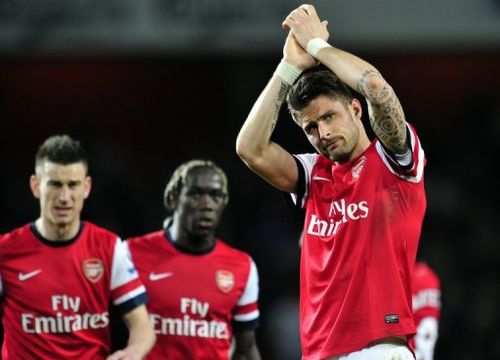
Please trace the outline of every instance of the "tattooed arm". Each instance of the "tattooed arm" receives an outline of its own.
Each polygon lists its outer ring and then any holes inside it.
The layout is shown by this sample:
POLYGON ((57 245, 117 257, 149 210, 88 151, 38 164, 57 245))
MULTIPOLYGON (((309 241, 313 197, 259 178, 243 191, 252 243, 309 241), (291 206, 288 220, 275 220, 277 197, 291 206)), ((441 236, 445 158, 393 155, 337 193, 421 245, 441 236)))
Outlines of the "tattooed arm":
MULTIPOLYGON (((293 156, 279 145, 271 141, 271 136, 277 122, 280 109, 286 98, 290 85, 275 73, 253 106, 238 135, 236 146, 237 153, 246 165, 272 185, 285 192, 294 192, 298 177, 298 169, 293 156)), ((284 48, 284 61, 298 69, 302 70, 315 65, 315 60, 300 47, 291 33, 289 33, 284 48)))
MULTIPOLYGON (((350 87, 364 96, 368 103, 370 122, 375 134, 385 146, 395 154, 404 154, 410 146, 407 142, 405 116, 401 105, 394 91, 374 66, 354 55, 334 47, 324 47, 315 55, 316 59, 336 73, 339 78, 350 87)), ((300 45, 305 49, 310 40, 318 37, 322 38, 325 31, 313 5, 303 5, 290 13, 283 23, 283 27, 290 28, 300 45)))

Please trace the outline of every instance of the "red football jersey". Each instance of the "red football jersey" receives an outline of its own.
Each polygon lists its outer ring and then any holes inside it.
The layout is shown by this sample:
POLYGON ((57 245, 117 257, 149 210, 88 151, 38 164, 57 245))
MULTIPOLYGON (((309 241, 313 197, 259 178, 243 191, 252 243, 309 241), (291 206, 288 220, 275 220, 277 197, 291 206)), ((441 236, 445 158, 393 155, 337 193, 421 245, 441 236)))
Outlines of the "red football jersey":
POLYGON ((424 262, 417 262, 413 273, 412 286, 413 311, 414 319, 417 329, 417 335, 411 340, 411 345, 415 352, 417 360, 432 360, 433 358, 435 344, 438 336, 438 329, 441 307, 441 299, 440 280, 435 272, 424 262))
POLYGON ((256 266, 249 255, 233 248, 218 239, 214 248, 202 253, 194 253, 180 248, 169 240, 168 232, 159 231, 140 237, 132 238, 127 241, 133 260, 146 287, 149 296, 148 309, 158 339, 147 359, 154 360, 158 359, 181 360, 190 359, 205 360, 228 359, 233 330, 254 330, 258 324, 259 313, 257 304, 258 294, 258 276, 256 266))
POLYGON ((426 204, 423 178, 424 154, 416 134, 409 126, 412 154, 398 161, 386 150, 378 140, 374 140, 362 155, 346 163, 338 164, 321 155, 313 154, 296 155, 299 166, 299 178, 297 194, 293 194, 294 202, 306 210, 301 261, 301 286, 300 313, 303 359, 324 359, 330 356, 348 353, 359 350, 375 340, 393 335, 412 335, 415 331, 411 306, 411 277, 426 204))
POLYGON ((85 360, 106 359, 110 350, 109 317, 108 309, 111 301, 125 313, 146 302, 145 290, 129 258, 126 246, 116 235, 89 222, 83 222, 79 232, 72 240, 63 242, 54 242, 44 239, 37 231, 34 224, 28 224, 2 236, 0 240, 0 295, 2 299, 4 338, 2 349, 2 359, 74 359, 85 360))

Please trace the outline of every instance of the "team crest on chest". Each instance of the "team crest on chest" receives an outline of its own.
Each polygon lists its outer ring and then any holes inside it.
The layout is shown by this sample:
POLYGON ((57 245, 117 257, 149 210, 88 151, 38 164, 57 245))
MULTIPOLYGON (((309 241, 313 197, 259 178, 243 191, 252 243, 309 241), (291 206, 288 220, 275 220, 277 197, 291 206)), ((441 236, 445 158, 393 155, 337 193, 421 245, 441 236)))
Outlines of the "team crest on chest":
POLYGON ((218 287, 222 292, 227 293, 231 291, 234 285, 234 274, 231 272, 227 270, 217 270, 215 276, 215 280, 218 287))
POLYGON ((86 259, 84 260, 82 266, 83 268, 83 272, 85 276, 90 282, 95 283, 100 280, 100 279, 104 273, 104 268, 103 263, 100 259, 94 258, 89 258, 91 259, 86 259))
POLYGON ((352 168, 351 172, 354 179, 358 179, 365 163, 366 161, 366 157, 364 156, 362 156, 356 163, 352 168))

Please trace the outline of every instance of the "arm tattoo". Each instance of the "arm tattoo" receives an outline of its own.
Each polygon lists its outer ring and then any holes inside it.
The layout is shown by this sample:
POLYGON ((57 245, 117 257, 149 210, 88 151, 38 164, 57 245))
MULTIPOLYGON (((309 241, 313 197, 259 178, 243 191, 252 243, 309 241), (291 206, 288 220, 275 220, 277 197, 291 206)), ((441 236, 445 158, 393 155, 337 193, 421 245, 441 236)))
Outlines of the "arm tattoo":
POLYGON ((357 84, 357 91, 364 95, 370 104, 372 112, 370 118, 370 123, 375 134, 386 147, 395 153, 401 154, 408 150, 406 121, 402 107, 398 99, 391 86, 387 84, 380 74, 374 70, 367 70, 362 75, 357 84), (378 81, 382 80, 383 84, 382 88, 375 87, 371 87, 369 82, 370 78, 374 78, 378 81))
POLYGON ((274 131, 278 118, 280 110, 282 105, 285 100, 287 94, 290 87, 290 85, 289 85, 283 81, 282 80, 278 96, 278 98, 275 104, 275 110, 274 108, 273 118, 271 126, 271 132, 274 131))

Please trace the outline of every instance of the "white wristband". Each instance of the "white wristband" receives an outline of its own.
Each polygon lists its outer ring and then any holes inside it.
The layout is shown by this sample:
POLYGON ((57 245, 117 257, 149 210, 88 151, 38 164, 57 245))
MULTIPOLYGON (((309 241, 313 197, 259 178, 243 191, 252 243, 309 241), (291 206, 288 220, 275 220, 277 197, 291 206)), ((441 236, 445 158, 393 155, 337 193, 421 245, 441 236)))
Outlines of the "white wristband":
POLYGON ((281 61, 277 67, 275 73, 285 82, 290 85, 292 85, 302 72, 303 71, 292 65, 283 60, 281 60, 281 61))
POLYGON ((307 44, 307 51, 311 56, 316 57, 319 51, 324 48, 332 46, 329 44, 324 40, 320 38, 314 38, 310 40, 309 40, 307 44))

